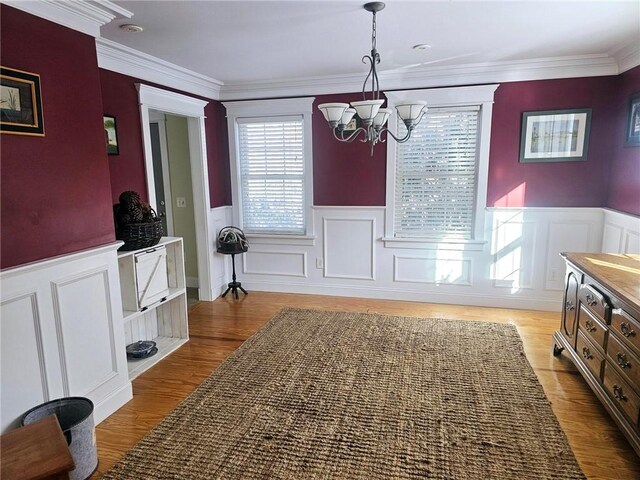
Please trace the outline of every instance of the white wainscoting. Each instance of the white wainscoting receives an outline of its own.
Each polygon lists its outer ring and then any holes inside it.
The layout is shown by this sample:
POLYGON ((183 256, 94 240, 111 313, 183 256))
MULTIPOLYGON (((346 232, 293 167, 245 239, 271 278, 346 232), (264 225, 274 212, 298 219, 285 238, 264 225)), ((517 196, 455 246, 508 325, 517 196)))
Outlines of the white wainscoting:
MULTIPOLYGON (((238 270, 238 278, 248 290, 305 293, 375 298, 556 311, 560 311, 565 265, 559 254, 563 251, 600 252, 602 247, 605 212, 602 208, 489 208, 485 216, 485 244, 471 248, 453 244, 421 246, 415 242, 384 242, 385 207, 333 207, 316 206, 313 210, 314 230, 320 234, 310 243, 251 238, 249 254, 243 255, 243 270, 238 270)), ((624 242, 631 244, 635 230, 625 223, 633 224, 634 220, 628 215, 616 214, 616 224, 626 224, 623 230, 624 242)))
POLYGON ((604 209, 604 226, 602 246, 602 251, 610 253, 640 254, 640 218, 636 216, 621 213, 616 211, 604 209))
POLYGON ((94 420, 98 423, 132 398, 131 384, 128 379, 116 249, 120 246, 119 242, 113 244, 4 270, 0 274, 2 288, 0 309, 1 315, 1 428, 3 432, 17 425, 22 414, 31 407, 49 400, 67 396, 81 396, 90 398, 95 404, 94 420))

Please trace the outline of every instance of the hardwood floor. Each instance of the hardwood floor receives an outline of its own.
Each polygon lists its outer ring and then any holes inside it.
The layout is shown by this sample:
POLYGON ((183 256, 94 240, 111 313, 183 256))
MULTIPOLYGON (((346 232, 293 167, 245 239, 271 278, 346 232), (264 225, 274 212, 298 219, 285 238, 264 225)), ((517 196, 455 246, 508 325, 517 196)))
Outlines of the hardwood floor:
POLYGON ((97 426, 99 465, 95 478, 100 476, 210 374, 232 352, 282 308, 287 306, 348 311, 374 312, 398 315, 499 322, 515 324, 523 341, 527 358, 534 369, 566 434, 581 467, 589 479, 640 479, 640 461, 583 379, 564 355, 557 358, 552 356, 552 334, 559 324, 560 313, 432 304, 410 302, 307 295, 252 292, 236 301, 230 295, 212 302, 201 302, 191 307, 189 313, 190 341, 174 353, 133 381, 134 398, 114 414, 97 426))

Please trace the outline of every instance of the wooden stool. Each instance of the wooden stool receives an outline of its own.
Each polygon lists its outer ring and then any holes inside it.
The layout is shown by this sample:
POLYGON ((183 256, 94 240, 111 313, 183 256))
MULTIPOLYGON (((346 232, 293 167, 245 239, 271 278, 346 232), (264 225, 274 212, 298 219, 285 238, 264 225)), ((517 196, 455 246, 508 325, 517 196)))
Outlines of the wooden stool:
POLYGON ((32 424, 16 429, 5 434, 0 437, 0 453, 1 457, 0 466, 0 478, 33 480, 40 479, 69 479, 68 472, 74 469, 75 465, 67 445, 66 440, 55 415, 51 415, 32 424))

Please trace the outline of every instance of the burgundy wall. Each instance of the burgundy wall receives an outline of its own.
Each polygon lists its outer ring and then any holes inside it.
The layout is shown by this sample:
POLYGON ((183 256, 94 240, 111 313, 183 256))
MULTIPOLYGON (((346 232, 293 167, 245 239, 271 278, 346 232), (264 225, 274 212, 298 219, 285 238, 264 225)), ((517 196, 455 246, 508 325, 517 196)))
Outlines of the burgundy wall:
POLYGON ((229 170, 227 128, 224 108, 220 102, 189 94, 132 77, 102 69, 99 70, 102 87, 102 98, 105 113, 116 117, 120 155, 108 157, 111 176, 112 201, 116 203, 121 192, 134 189, 146 198, 146 182, 143 146, 137 90, 135 84, 142 83, 202 99, 210 102, 205 108, 205 132, 207 144, 208 168, 211 207, 231 205, 230 175, 229 170))
POLYGON ((617 77, 591 77, 583 78, 504 83, 496 90, 493 114, 487 200, 487 206, 570 207, 597 207, 606 205, 608 184, 611 167, 612 140, 616 133, 616 124, 612 121, 616 107, 611 100, 616 97, 617 77), (592 108, 591 129, 587 161, 548 163, 519 163, 519 150, 522 112, 528 111, 564 109, 592 108))
POLYGON ((341 143, 334 138, 332 132, 322 114, 317 108, 318 104, 329 102, 348 102, 362 100, 362 93, 317 96, 314 102, 313 113, 313 155, 314 205, 335 206, 385 206, 386 170, 386 143, 376 145, 373 158, 367 145, 356 140, 352 143, 341 143))
POLYGON ((138 95, 135 85, 136 79, 100 68, 101 96, 105 114, 116 117, 116 121, 119 151, 119 155, 109 155, 109 163, 111 186, 112 202, 117 204, 120 193, 127 190, 137 191, 146 202, 147 198, 146 182, 138 95))
POLYGON ((615 115, 614 121, 615 129, 612 139, 613 144, 610 165, 611 172, 606 206, 613 209, 633 214, 640 215, 640 146, 624 146, 625 135, 626 131, 630 96, 640 92, 640 65, 624 73, 618 77, 617 95, 610 100, 614 101, 615 115))
POLYGON ((0 4, 0 38, 2 46, 0 61, 3 66, 40 74, 45 137, 38 137, 1 134, 2 172, 0 183, 2 211, 0 217, 2 236, 0 268, 4 268, 104 244, 114 240, 110 181, 102 122, 102 104, 94 38, 0 4))

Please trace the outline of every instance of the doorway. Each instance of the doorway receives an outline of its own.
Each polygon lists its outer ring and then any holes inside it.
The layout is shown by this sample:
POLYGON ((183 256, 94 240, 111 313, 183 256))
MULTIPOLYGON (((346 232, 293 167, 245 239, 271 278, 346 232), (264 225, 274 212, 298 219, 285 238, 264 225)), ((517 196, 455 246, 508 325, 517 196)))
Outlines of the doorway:
POLYGON ((156 110, 149 110, 150 129, 154 176, 154 187, 156 196, 157 212, 163 223, 164 231, 170 236, 183 237, 187 297, 190 303, 198 299, 199 277, 198 273, 196 229, 188 132, 188 121, 186 117, 174 115, 156 110))
POLYGON ((141 84, 136 84, 139 94, 147 186, 148 202, 165 221, 167 233, 183 237, 185 250, 185 270, 187 274, 187 286, 196 285, 198 300, 211 300, 215 298, 212 288, 212 263, 213 250, 208 246, 212 244, 213 230, 209 216, 209 192, 204 120, 204 108, 208 102, 141 84))

